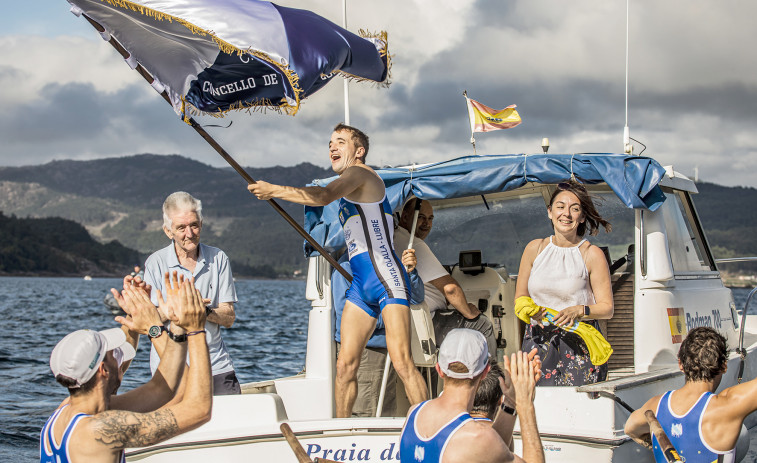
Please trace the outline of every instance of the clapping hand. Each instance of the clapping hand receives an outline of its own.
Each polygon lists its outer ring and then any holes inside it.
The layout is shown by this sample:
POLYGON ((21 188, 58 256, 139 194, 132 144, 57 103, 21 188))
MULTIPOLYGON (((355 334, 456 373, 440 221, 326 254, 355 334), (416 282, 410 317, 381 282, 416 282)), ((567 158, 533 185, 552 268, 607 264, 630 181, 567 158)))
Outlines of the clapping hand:
POLYGON ((171 320, 174 324, 179 326, 189 332, 204 330, 206 315, 206 311, 201 294, 194 286, 194 278, 188 280, 184 280, 180 286, 177 294, 170 298, 178 301, 173 308, 171 320))
POLYGON ((516 405, 523 405, 533 402, 535 395, 535 385, 541 375, 540 367, 542 363, 536 354, 536 349, 533 349, 529 354, 520 351, 512 354, 510 359, 504 357, 505 369, 509 374, 515 393, 515 397, 516 405))
POLYGON ((120 293, 114 289, 110 289, 118 303, 124 310, 128 316, 119 316, 114 319, 134 333, 147 334, 150 327, 156 325, 160 325, 161 321, 159 315, 148 294, 144 289, 136 286, 128 286, 120 293))
POLYGON ((123 280, 123 289, 130 287, 135 287, 140 288, 146 291, 149 296, 152 288, 152 287, 145 282, 139 275, 134 276, 130 275, 126 275, 123 280))
POLYGON ((169 271, 164 273, 164 284, 163 286, 166 298, 164 299, 160 291, 156 289, 158 298, 158 310, 164 322, 174 318, 174 312, 178 303, 180 287, 184 282, 186 278, 182 275, 179 275, 177 271, 174 271, 171 275, 169 271))

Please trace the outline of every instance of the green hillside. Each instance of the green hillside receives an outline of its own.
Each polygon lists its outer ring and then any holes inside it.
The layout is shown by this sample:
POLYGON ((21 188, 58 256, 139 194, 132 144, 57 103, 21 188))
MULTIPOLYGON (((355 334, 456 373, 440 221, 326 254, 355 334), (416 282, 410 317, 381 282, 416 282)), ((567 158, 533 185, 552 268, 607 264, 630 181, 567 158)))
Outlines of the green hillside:
MULTIPOLYGON (((134 156, 86 161, 55 161, 43 165, 0 168, 0 210, 7 215, 34 218, 59 217, 81 224, 98 243, 116 242, 138 251, 144 256, 166 245, 169 241, 161 229, 162 221, 161 205, 166 195, 179 190, 188 191, 203 202, 203 242, 223 249, 231 257, 235 276, 262 276, 291 275, 293 271, 306 269, 301 237, 265 202, 257 200, 247 192, 245 181, 230 168, 217 168, 177 155, 170 156, 144 154, 134 156)), ((729 187, 702 182, 697 184, 700 192, 694 199, 716 259, 737 256, 757 256, 757 243, 753 238, 757 225, 757 215, 745 212, 757 199, 757 188, 729 187)), ((474 232, 474 241, 486 242, 497 237, 507 237, 508 256, 487 256, 491 261, 508 262, 508 267, 516 268, 520 253, 528 240, 549 232, 541 229, 549 224, 540 212, 527 224, 520 223, 518 230, 506 222, 493 223, 474 232)), ((287 185, 305 185, 314 179, 332 176, 333 171, 307 163, 290 167, 245 168, 254 178, 287 185)), ((609 213, 616 231, 602 237, 616 258, 624 251, 630 238, 621 231, 633 229, 626 216, 609 213)), ((435 249, 447 260, 456 261, 458 247, 439 242, 435 249)), ((303 207, 283 202, 279 203, 302 224, 303 207)), ((755 264, 728 264, 727 271, 754 272, 755 264)), ((39 258, 44 262, 50 261, 36 254, 26 260, 24 271, 31 271, 29 260, 39 258)), ((456 240, 454 233, 448 231, 446 240, 456 240)), ((123 265, 134 265, 127 257, 123 265)), ((434 233, 429 239, 439 241, 434 233)), ((13 245, 20 250, 20 240, 13 245)))
MULTIPOLYGON (((135 156, 87 161, 55 161, 43 165, 0 168, 0 210, 22 217, 41 217, 58 216, 81 223, 100 241, 116 240, 146 255, 166 245, 169 241, 162 230, 162 203, 166 196, 175 191, 187 191, 202 201, 204 222, 202 239, 204 243, 222 248, 232 259, 235 275, 272 277, 278 274, 287 275, 305 268, 301 237, 283 221, 267 202, 257 200, 247 190, 245 181, 230 168, 215 168, 184 157, 143 154, 135 156)), ((293 167, 245 168, 253 177, 277 183, 304 185, 315 179, 333 175, 331 171, 306 163, 293 167)), ((302 221, 303 211, 301 206, 283 203, 282 207, 298 221, 302 221)))
POLYGON ((126 248, 115 240, 104 244, 93 240, 85 228, 73 221, 59 218, 20 219, 13 216, 7 217, 0 211, 0 274, 55 275, 123 276, 142 260, 139 252, 126 248))

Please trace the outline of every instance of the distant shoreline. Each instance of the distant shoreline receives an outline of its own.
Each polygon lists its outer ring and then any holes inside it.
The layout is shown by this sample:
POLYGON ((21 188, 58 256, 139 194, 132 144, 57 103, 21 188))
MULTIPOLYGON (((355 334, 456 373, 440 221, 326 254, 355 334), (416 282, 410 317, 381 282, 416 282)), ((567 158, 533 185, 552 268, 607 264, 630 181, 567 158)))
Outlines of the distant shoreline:
MULTIPOLYGON (((0 272, 0 278, 4 277, 37 278, 68 278, 83 279, 87 276, 89 276, 93 279, 98 279, 113 278, 122 279, 124 275, 120 274, 95 274, 91 275, 73 274, 43 273, 36 273, 32 274, 26 273, 6 273, 0 272)), ((274 278, 250 276, 241 276, 239 277, 234 277, 234 280, 276 281, 305 281, 306 277, 282 277, 274 278)))

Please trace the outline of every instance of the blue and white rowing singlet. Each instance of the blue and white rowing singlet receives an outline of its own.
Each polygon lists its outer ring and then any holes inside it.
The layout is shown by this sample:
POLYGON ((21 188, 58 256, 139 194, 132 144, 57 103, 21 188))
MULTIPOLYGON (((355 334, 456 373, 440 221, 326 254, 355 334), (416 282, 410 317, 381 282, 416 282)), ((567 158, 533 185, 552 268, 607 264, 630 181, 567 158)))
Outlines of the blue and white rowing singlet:
MULTIPOLYGON (((701 432, 701 423, 706 408, 714 394, 708 392, 704 393, 686 414, 682 416, 675 415, 670 406, 670 398, 672 391, 668 391, 662 397, 658 405, 656 413, 657 418, 671 442, 686 463, 733 463, 735 459, 735 448, 729 451, 715 451, 704 442, 701 432)), ((666 459, 654 434, 652 440, 655 459, 657 463, 667 463, 666 459)))
POLYGON ((398 304, 409 306, 409 279, 404 267, 394 251, 393 244, 394 222, 390 205, 385 195, 381 201, 373 203, 357 203, 341 198, 339 205, 339 218, 342 225, 347 246, 353 277, 352 283, 346 294, 347 299, 377 319, 385 304, 398 304))
MULTIPOLYGON (((54 413, 47 421, 43 427, 40 434, 40 463, 74 463, 69 454, 68 446, 71 435, 76 427, 82 419, 91 416, 83 413, 76 414, 71 420, 65 429, 59 446, 55 444, 55 440, 53 434, 53 428, 62 410, 69 405, 65 405, 54 412, 54 413)), ((125 463, 125 457, 122 450, 120 461, 125 463)))
POLYGON ((462 413, 451 420, 434 434, 428 438, 419 437, 416 425, 416 419, 419 412, 429 401, 423 402, 411 412, 403 428, 400 438, 400 459, 401 463, 441 463, 445 449, 449 441, 455 433, 465 424, 474 419, 467 413, 462 413))

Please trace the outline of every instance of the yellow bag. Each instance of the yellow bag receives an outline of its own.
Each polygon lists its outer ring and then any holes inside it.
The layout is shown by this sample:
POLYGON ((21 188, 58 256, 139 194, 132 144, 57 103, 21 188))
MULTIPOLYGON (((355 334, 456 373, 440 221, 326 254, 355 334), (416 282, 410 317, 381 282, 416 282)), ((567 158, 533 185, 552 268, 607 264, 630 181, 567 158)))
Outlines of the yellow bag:
MULTIPOLYGON (((582 338, 588 348, 592 364, 597 365, 601 365, 607 362, 613 351, 612 347, 597 329, 586 323, 577 321, 571 326, 560 326, 558 327, 568 332, 573 332, 582 338)), ((559 312, 553 309, 539 306, 528 296, 521 296, 515 300, 515 312, 518 317, 526 323, 530 323, 532 316, 536 315, 541 309, 545 309, 545 314, 541 322, 546 325, 553 324, 553 321, 557 316, 559 312)))

